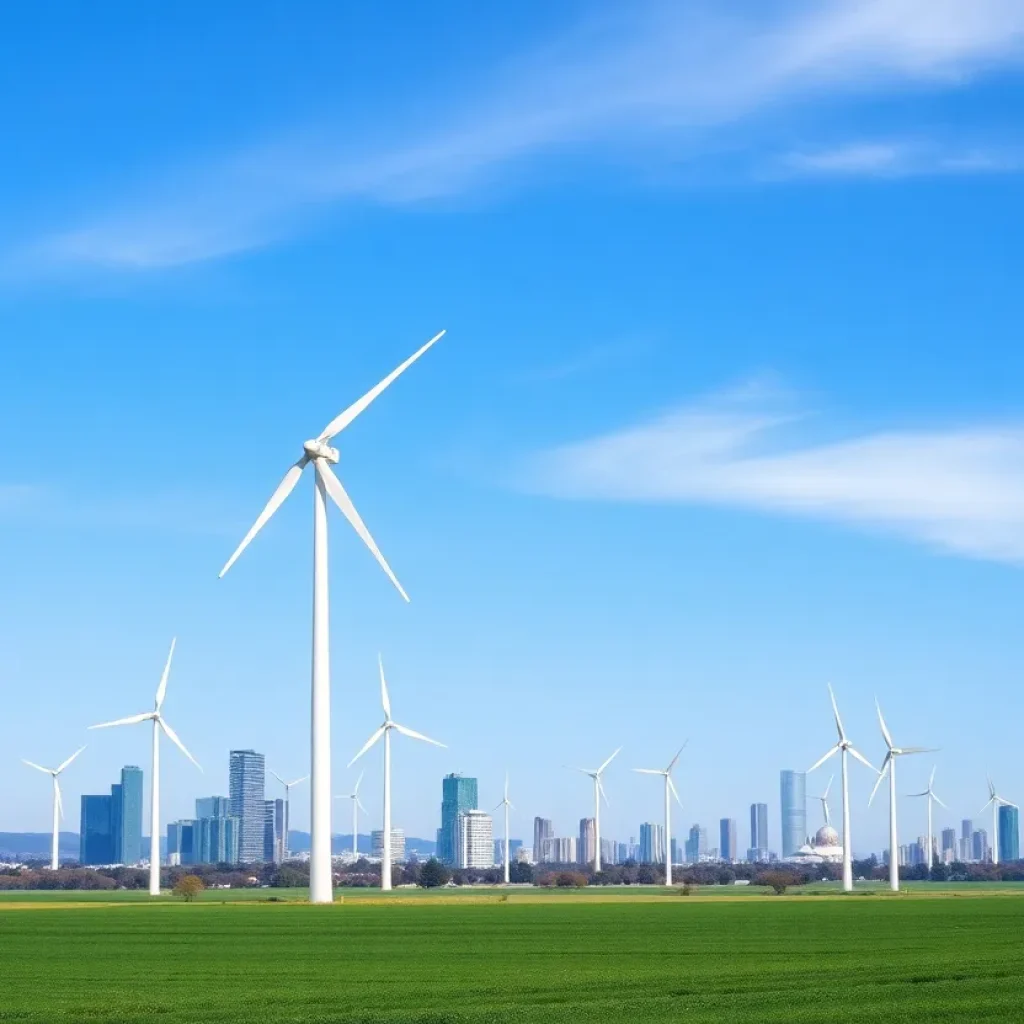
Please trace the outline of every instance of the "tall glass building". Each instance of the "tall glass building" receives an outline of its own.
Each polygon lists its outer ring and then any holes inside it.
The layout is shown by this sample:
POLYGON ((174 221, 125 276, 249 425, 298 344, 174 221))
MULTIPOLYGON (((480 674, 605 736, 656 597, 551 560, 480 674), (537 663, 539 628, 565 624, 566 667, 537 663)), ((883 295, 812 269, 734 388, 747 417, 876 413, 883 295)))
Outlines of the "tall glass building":
POLYGON ((733 819, 720 819, 720 841, 719 856, 722 861, 731 862, 738 860, 737 822, 733 819))
POLYGON ((1000 805, 998 812, 998 821, 999 833, 998 837, 999 857, 1000 862, 1020 860, 1019 835, 1019 813, 1017 808, 1009 805, 1000 805))
POLYGON ((265 756, 252 750, 236 750, 230 752, 229 773, 229 790, 231 815, 238 818, 240 823, 239 857, 240 863, 255 863, 263 860, 266 815, 265 806, 265 756))
POLYGON ((751 850, 768 851, 768 808, 766 803, 753 803, 750 808, 750 846, 751 850))
POLYGON ((664 826, 656 823, 641 823, 640 828, 640 849, 639 862, 646 864, 664 864, 664 826))
POLYGON ((230 801, 228 797, 220 796, 212 796, 203 798, 197 798, 195 802, 196 814, 196 819, 209 818, 218 818, 231 816, 230 801))
POLYGON ((444 776, 442 784, 441 826, 437 836, 438 842, 437 857, 444 864, 457 865, 459 852, 458 837, 458 820, 461 813, 478 809, 478 782, 476 778, 471 778, 456 774, 444 776))
POLYGON ((782 770, 780 787, 782 858, 787 858, 797 853, 807 840, 806 797, 806 777, 804 772, 782 770))
POLYGON ((109 795, 81 795, 80 843, 79 863, 83 865, 108 865, 116 863, 112 825, 112 813, 113 797, 109 795))
POLYGON ((543 862, 545 846, 545 842, 554 837, 553 822, 549 819, 538 816, 534 818, 533 859, 534 863, 539 864, 543 862))
POLYGON ((127 865, 138 864, 142 859, 143 776, 142 770, 136 766, 126 766, 121 770, 120 795, 120 814, 117 820, 117 844, 118 862, 127 865))
POLYGON ((283 861, 284 845, 284 799, 265 800, 264 840, 263 845, 263 860, 268 863, 279 863, 283 861))

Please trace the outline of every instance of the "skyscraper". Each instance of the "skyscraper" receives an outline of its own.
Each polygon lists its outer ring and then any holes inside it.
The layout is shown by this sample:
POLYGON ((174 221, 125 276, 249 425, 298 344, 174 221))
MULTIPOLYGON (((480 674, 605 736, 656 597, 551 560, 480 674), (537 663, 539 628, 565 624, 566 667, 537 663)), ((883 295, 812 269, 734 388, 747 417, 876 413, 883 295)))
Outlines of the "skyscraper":
POLYGON ((229 786, 231 814, 239 819, 239 858, 241 863, 254 863, 263 860, 266 812, 265 807, 265 757, 252 750, 236 750, 230 752, 229 775, 229 786))
POLYGON ((692 864, 697 863, 707 855, 707 837, 706 830, 696 822, 690 829, 685 844, 685 858, 687 862, 692 864))
POLYGON ((974 831, 971 836, 972 855, 972 859, 977 862, 983 862, 987 860, 989 855, 989 847, 986 830, 980 829, 974 831))
POLYGON ((80 847, 79 863, 83 865, 108 865, 115 862, 112 822, 112 810, 113 798, 109 795, 81 795, 80 847))
POLYGON ((965 840, 970 840, 973 834, 973 821, 970 819, 963 819, 961 825, 961 838, 965 840))
POLYGON ((956 849, 956 840, 957 838, 955 829, 951 828, 947 828, 942 830, 941 836, 942 852, 944 856, 949 852, 955 855, 956 849))
POLYGON ((1019 813, 1016 807, 1004 804, 999 807, 998 814, 998 850, 1000 862, 1016 861, 1020 859, 1019 838, 1019 813))
POLYGON ((220 796, 212 796, 203 798, 197 798, 195 802, 196 814, 196 819, 207 818, 218 818, 231 816, 230 801, 228 797, 220 796))
POLYGON ((581 818, 579 824, 577 848, 578 861, 581 866, 586 866, 594 863, 596 856, 596 835, 595 820, 591 818, 581 818))
POLYGON ((752 803, 750 807, 750 848, 754 850, 768 850, 768 806, 764 803, 752 803))
MULTIPOLYGON (((405 829, 391 828, 391 862, 402 862, 405 858, 405 829)), ((371 855, 378 860, 383 859, 383 830, 372 830, 371 835, 371 855)))
POLYGON ((663 864, 665 853, 664 828, 662 824, 646 822, 640 825, 640 849, 639 862, 646 864, 663 864))
POLYGON ((263 845, 263 861, 269 863, 280 863, 283 859, 284 805, 284 799, 264 800, 265 811, 263 845))
POLYGON ((478 809, 478 783, 476 778, 465 777, 455 772, 444 777, 442 783, 441 827, 438 834, 437 858, 443 863, 453 865, 458 864, 458 817, 462 812, 478 809))
POLYGON ((120 818, 118 824, 119 845, 117 849, 119 863, 127 865, 138 864, 142 859, 143 772, 138 766, 125 766, 121 772, 121 795, 120 818))
POLYGON ((782 770, 780 778, 780 788, 782 851, 782 857, 787 858, 798 852, 807 839, 806 804, 806 777, 804 772, 782 770))
POLYGON ((722 861, 731 862, 738 860, 737 824, 735 820, 723 818, 720 822, 720 857, 722 861))
POLYGON ((551 820, 537 816, 534 820, 533 856, 535 863, 542 863, 544 859, 544 847, 545 841, 554 838, 553 824, 551 820))
POLYGON ((457 865, 461 868, 489 868, 494 866, 493 849, 493 824, 491 816, 487 812, 476 809, 470 809, 460 813, 457 820, 457 865))

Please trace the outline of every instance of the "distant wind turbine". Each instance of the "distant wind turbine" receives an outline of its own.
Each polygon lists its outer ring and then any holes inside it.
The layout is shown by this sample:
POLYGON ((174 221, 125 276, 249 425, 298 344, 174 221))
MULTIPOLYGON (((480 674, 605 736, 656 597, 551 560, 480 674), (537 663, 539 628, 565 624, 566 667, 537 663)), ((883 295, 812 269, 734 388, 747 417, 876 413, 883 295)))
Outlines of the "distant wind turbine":
POLYGON ((510 802, 508 794, 509 786, 508 774, 506 774, 503 800, 493 809, 492 813, 500 808, 504 807, 504 884, 508 885, 510 882, 510 858, 509 835, 509 810, 514 809, 514 805, 510 802))
POLYGON ((927 849, 926 858, 927 868, 930 874, 933 864, 933 810, 932 805, 933 801, 945 808, 947 807, 934 792, 933 786, 936 769, 933 765, 926 790, 920 793, 908 794, 912 797, 927 797, 927 849))
POLYGON ((665 769, 633 769, 639 773, 660 776, 664 778, 665 843, 665 886, 672 886, 672 839, 670 809, 670 793, 682 808, 681 801, 674 785, 671 775, 672 771, 688 742, 688 739, 679 749, 676 754, 665 769))
POLYGON ((160 779, 159 738, 161 730, 201 772, 201 767, 163 717, 162 708, 166 692, 169 673, 176 643, 174 638, 156 693, 154 710, 90 727, 96 729, 135 724, 152 720, 152 750, 150 878, 149 891, 152 896, 160 896, 160 844, 161 840, 160 817, 160 779))
POLYGON ((359 799, 358 792, 360 786, 363 779, 364 773, 361 773, 356 783, 352 793, 338 795, 335 799, 348 799, 352 801, 352 815, 353 813, 352 851, 354 858, 358 859, 358 811, 361 810, 366 814, 366 810, 359 799))
POLYGON ((999 821, 998 814, 1000 806, 1009 806, 1017 809, 1017 805, 999 796, 990 777, 988 777, 989 799, 979 813, 983 813, 991 805, 993 809, 993 830, 992 863, 996 865, 999 861, 999 821))
POLYGON ((379 665, 382 703, 384 714, 384 721, 349 763, 349 768, 382 737, 384 738, 383 852, 381 870, 381 889, 385 891, 392 889, 391 838, 391 733, 393 729, 408 737, 426 742, 442 748, 446 745, 413 730, 394 722, 391 716, 391 707, 381 658, 379 657, 379 665))
POLYGON ((594 820, 595 824, 595 849, 594 868, 595 872, 600 872, 601 868, 600 814, 600 801, 603 797, 607 805, 607 797, 601 779, 601 775, 621 750, 620 745, 598 769, 594 770, 582 768, 574 769, 592 778, 594 782, 595 814, 594 820))
MULTIPOLYGON (((333 903, 333 887, 331 861, 331 804, 329 624, 327 496, 337 505, 405 600, 409 598, 387 563, 331 466, 339 462, 339 452, 328 443, 356 419, 387 387, 445 334, 442 330, 375 386, 331 421, 316 439, 304 442, 302 455, 289 469, 255 522, 219 574, 222 578, 255 536, 292 492, 307 465, 312 462, 315 470, 313 551, 312 697, 310 902, 333 903)), ((310 367, 316 362, 318 373, 323 357, 314 353, 310 367)))
POLYGON ((823 794, 817 798, 822 805, 823 814, 825 826, 831 826, 829 805, 828 804, 828 797, 834 778, 832 774, 823 794))
POLYGON ((25 764, 52 777, 53 805, 53 816, 51 862, 51 870, 55 871, 59 870, 59 854, 58 850, 59 838, 59 824, 63 816, 63 808, 58 777, 84 750, 84 745, 55 769, 46 768, 23 758, 25 764))
POLYGON ((896 759, 901 756, 927 752, 933 752, 937 748, 915 747, 907 747, 901 748, 894 746, 891 735, 887 728, 876 698, 876 708, 883 737, 888 748, 878 777, 869 799, 869 807, 886 773, 889 777, 890 817, 890 839, 889 862, 890 887, 892 891, 899 891, 897 816, 897 803, 895 773, 896 759))
POLYGON ((289 852, 290 822, 290 789, 308 780, 310 776, 308 775, 291 782, 287 782, 275 772, 271 770, 270 774, 281 783, 285 790, 284 818, 283 827, 283 835, 280 845, 280 858, 282 862, 286 860, 289 852))
POLYGON ((861 754, 853 746, 845 732, 831 684, 828 688, 833 709, 838 736, 838 742, 807 771, 813 772, 837 752, 841 754, 842 807, 843 829, 842 837, 843 849, 843 889, 848 892, 853 890, 852 863, 852 849, 850 825, 850 810, 848 784, 848 754, 850 754, 878 775, 878 770, 861 754))

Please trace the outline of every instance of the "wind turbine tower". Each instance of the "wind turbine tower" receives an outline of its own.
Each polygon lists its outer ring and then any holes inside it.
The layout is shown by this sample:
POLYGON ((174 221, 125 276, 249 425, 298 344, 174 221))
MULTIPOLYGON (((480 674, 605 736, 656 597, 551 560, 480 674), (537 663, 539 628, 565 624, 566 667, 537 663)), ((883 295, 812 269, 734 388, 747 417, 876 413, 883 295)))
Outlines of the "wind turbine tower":
POLYGON ((979 813, 983 813, 991 805, 993 809, 993 831, 992 860, 993 864, 999 864, 999 806, 1009 806, 1017 809, 1017 805, 999 796, 990 777, 987 780, 990 795, 989 799, 979 813))
POLYGON ((59 824, 63 816, 63 809, 58 776, 85 750, 84 745, 55 769, 46 768, 23 758, 25 764, 52 777, 53 809, 51 860, 51 870, 55 871, 59 870, 59 824))
POLYGON ((362 804, 358 796, 358 791, 365 773, 361 773, 356 783, 352 793, 339 795, 336 799, 348 799, 352 801, 352 813, 353 817, 352 830, 352 853, 354 859, 358 859, 358 811, 361 810, 366 814, 366 809, 362 804))
POLYGON ((327 497, 336 504, 405 600, 409 598, 381 553, 346 491, 331 467, 339 462, 339 452, 328 443, 356 419, 387 387, 445 334, 442 330, 374 387, 330 422, 316 439, 304 441, 302 455, 289 469, 259 516, 219 574, 222 578, 255 536, 292 492, 307 465, 312 461, 315 471, 313 549, 313 597, 311 703, 311 820, 310 899, 313 903, 333 903, 333 889, 331 865, 331 804, 329 622, 327 497))
POLYGON ((444 748, 446 745, 395 722, 391 716, 391 706, 381 658, 379 657, 379 666, 382 704, 385 717, 383 723, 371 736, 361 749, 349 763, 349 768, 383 736, 384 742, 383 843, 381 870, 381 890, 387 891, 392 889, 391 839, 391 732, 396 731, 408 737, 419 740, 444 748))
POLYGON ((514 809, 514 805, 510 802, 508 794, 509 785, 508 774, 506 774, 503 800, 493 809, 492 813, 500 808, 504 807, 504 885, 510 884, 510 856, 509 833, 509 813, 510 809, 514 809))
POLYGON ((287 782, 280 776, 271 770, 270 774, 281 783, 285 790, 285 795, 283 835, 280 847, 280 857, 282 861, 286 860, 289 852, 290 818, 290 789, 310 779, 308 775, 291 782, 287 782))
POLYGON ((670 797, 674 797, 677 803, 682 807, 681 801, 674 785, 671 774, 688 740, 679 749, 676 754, 665 769, 634 769, 635 772, 663 777, 664 781, 665 844, 665 886, 672 886, 672 844, 671 821, 671 804, 670 797))
POLYGON ((927 789, 921 793, 908 794, 912 797, 927 797, 927 845, 926 862, 927 868, 930 874, 933 864, 933 848, 934 844, 933 823, 933 801, 945 808, 947 807, 934 792, 933 786, 936 769, 934 765, 930 775, 927 789))
POLYGON ((838 742, 809 769, 808 773, 815 770, 838 752, 841 756, 842 808, 843 826, 843 890, 849 892, 853 890, 852 865, 852 848, 850 826, 850 810, 848 786, 848 755, 850 754, 877 774, 877 769, 861 754, 853 746, 845 732, 831 684, 828 688, 833 709, 838 736, 838 742))
POLYGON ((601 798, 608 802, 601 779, 602 774, 611 762, 622 749, 620 745, 598 769, 592 770, 578 767, 576 770, 592 778, 594 785, 595 813, 595 852, 594 867, 595 873, 600 872, 601 868, 600 804, 601 798))

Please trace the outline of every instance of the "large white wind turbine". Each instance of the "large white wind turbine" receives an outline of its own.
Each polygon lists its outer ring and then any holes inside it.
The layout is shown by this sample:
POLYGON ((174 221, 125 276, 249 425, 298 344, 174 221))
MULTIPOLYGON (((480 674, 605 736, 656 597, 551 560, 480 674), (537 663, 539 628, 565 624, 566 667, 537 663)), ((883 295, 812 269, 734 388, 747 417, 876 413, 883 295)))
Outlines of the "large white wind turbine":
POLYGON ((828 798, 835 775, 831 775, 823 795, 817 798, 822 805, 822 808, 825 826, 831 826, 829 805, 828 804, 828 798))
POLYGON ((933 832, 933 810, 932 805, 933 801, 945 808, 947 807, 934 792, 933 786, 936 769, 934 765, 930 775, 927 789, 920 793, 908 794, 912 797, 927 797, 927 847, 926 860, 927 868, 930 874, 933 864, 933 847, 934 843, 933 832))
POLYGON ((327 443, 348 426, 400 375, 444 335, 442 330, 378 384, 331 421, 316 439, 304 442, 302 456, 288 471, 254 524, 219 574, 222 578, 233 563, 293 490, 308 463, 312 462, 315 470, 313 550, 313 593, 311 735, 311 820, 310 899, 314 904, 333 902, 331 859, 330 673, 329 664, 329 606, 327 540, 327 495, 331 498, 369 549, 404 599, 409 600, 331 467, 339 461, 339 452, 327 443))
POLYGON ((353 816, 352 849, 353 857, 358 859, 358 811, 361 810, 366 814, 366 810, 359 799, 358 792, 360 786, 363 779, 364 773, 361 773, 356 783, 352 793, 338 795, 335 799, 348 799, 352 801, 352 812, 353 816))
POLYGON ((510 802, 508 794, 509 782, 507 772, 506 774, 503 799, 493 810, 492 813, 500 808, 504 807, 504 856, 503 860, 504 872, 504 882, 507 886, 510 882, 510 857, 509 834, 509 810, 514 809, 514 805, 510 802))
POLYGON ((379 657, 379 666, 382 704, 385 717, 383 723, 371 736, 361 749, 349 763, 349 768, 382 737, 384 738, 384 783, 383 806, 383 845, 381 869, 381 890, 391 890, 392 884, 391 838, 391 731, 395 730, 406 736, 442 747, 446 745, 413 730, 394 722, 391 716, 391 707, 381 658, 379 657))
POLYGON ((869 807, 885 775, 889 774, 890 806, 890 838, 889 863, 890 887, 892 891, 899 891, 897 819, 897 803, 895 773, 896 759, 900 756, 934 751, 937 748, 913 747, 895 747, 884 720, 880 708, 876 699, 876 708, 883 737, 887 746, 887 751, 878 777, 869 799, 869 807))
POLYGON ((161 838, 160 819, 159 738, 161 730, 201 772, 201 767, 163 717, 162 711, 172 659, 176 643, 174 638, 156 693, 154 710, 89 727, 95 729, 134 724, 152 721, 152 752, 150 880, 149 891, 152 896, 160 896, 160 846, 161 838))
POLYGON ((848 754, 852 754, 857 759, 877 774, 877 769, 862 755, 855 749, 845 732, 830 683, 828 687, 834 714, 834 719, 838 734, 838 742, 807 771, 812 772, 837 752, 841 754, 842 805, 843 831, 842 835, 843 849, 843 891, 853 891, 852 864, 852 851, 850 825, 850 811, 848 785, 848 754))
POLYGON ((595 847, 594 872, 600 872, 601 868, 600 821, 600 801, 602 797, 608 802, 601 779, 602 774, 611 762, 622 749, 620 745, 598 769, 594 770, 582 768, 574 769, 592 778, 594 782, 595 812, 595 847))
POLYGON ((53 803, 53 815, 51 865, 51 869, 55 871, 59 868, 58 844, 59 840, 59 823, 63 816, 63 808, 58 777, 84 750, 84 745, 55 769, 46 768, 26 759, 22 759, 25 764, 52 777, 53 803))
POLYGON ((983 813, 989 806, 993 806, 993 829, 992 864, 999 864, 999 819, 998 814, 1000 806, 1009 806, 1017 809, 1017 805, 999 796, 990 777, 988 777, 989 799, 979 813, 983 813))
POLYGON ((290 825, 290 789, 310 779, 308 775, 291 782, 287 782, 280 776, 271 770, 270 774, 284 787, 285 793, 283 835, 280 845, 280 858, 282 862, 287 859, 289 850, 288 846, 290 825))
POLYGON ((634 769, 635 772, 660 776, 664 777, 665 843, 665 885, 672 886, 672 839, 670 809, 670 794, 675 798, 678 804, 682 807, 681 801, 672 780, 671 773, 688 741, 686 741, 673 758, 665 769, 634 769))

